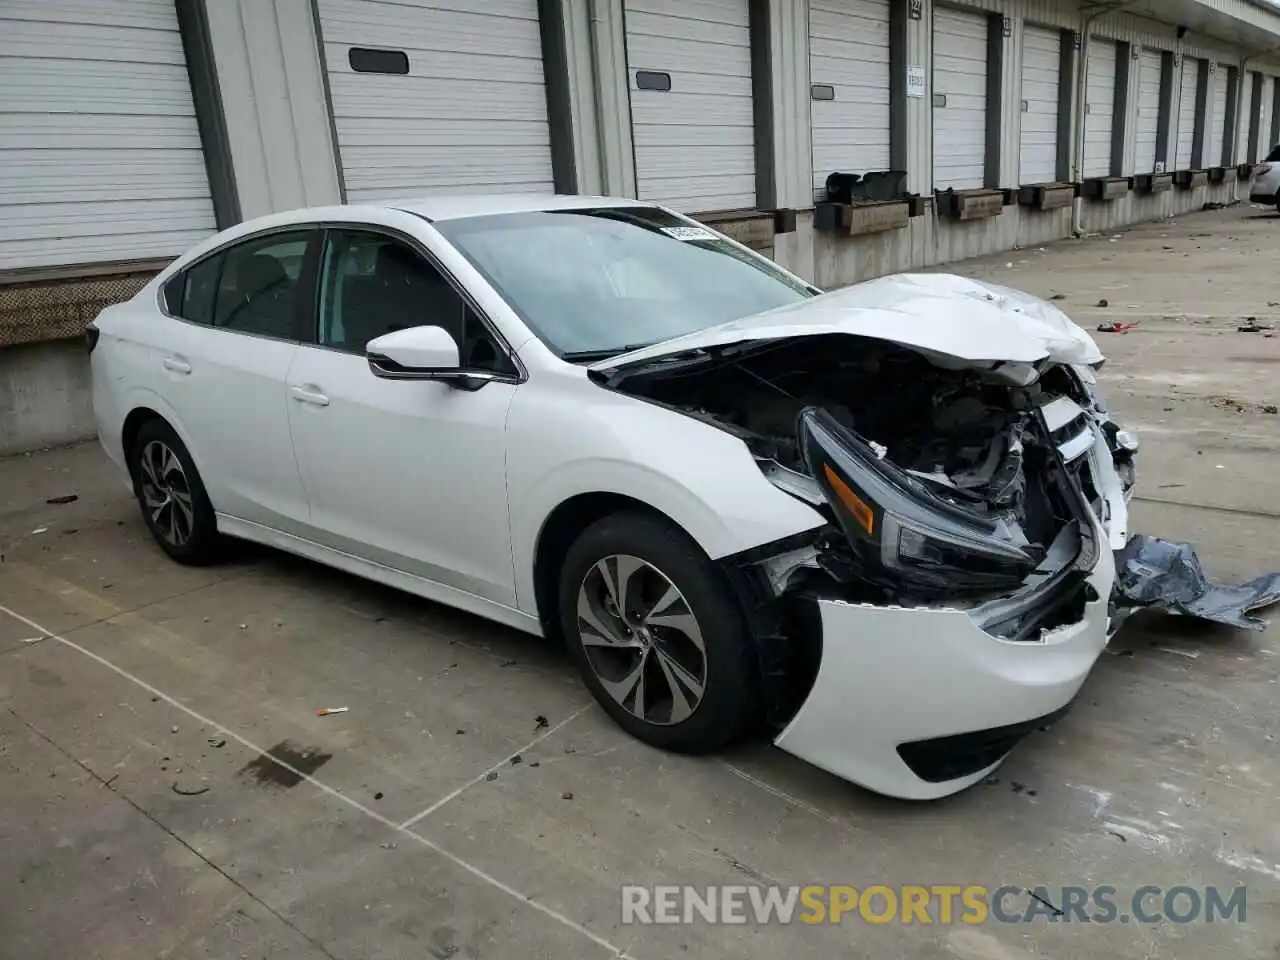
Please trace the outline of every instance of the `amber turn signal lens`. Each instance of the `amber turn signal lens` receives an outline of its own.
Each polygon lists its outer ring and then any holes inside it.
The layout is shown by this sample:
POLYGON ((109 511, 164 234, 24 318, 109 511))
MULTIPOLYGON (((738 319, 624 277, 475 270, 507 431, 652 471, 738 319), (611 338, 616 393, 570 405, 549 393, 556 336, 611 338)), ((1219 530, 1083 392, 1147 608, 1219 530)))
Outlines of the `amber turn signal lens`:
POLYGON ((829 464, 824 464, 823 468, 825 477, 843 506, 869 537, 874 537, 874 514, 871 507, 856 494, 848 485, 832 468, 829 464))

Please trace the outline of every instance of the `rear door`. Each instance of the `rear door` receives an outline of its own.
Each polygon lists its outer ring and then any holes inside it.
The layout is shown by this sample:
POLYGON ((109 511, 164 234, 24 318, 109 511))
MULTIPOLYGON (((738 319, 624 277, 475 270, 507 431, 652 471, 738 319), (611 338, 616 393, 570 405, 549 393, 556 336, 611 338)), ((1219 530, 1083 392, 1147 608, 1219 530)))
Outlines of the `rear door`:
POLYGON ((299 319, 310 310, 320 232, 306 228, 275 231, 249 238, 198 261, 165 284, 163 296, 169 316, 153 351, 160 391, 171 406, 217 512, 294 533, 306 520, 308 509, 290 439, 285 378, 298 350, 299 319))

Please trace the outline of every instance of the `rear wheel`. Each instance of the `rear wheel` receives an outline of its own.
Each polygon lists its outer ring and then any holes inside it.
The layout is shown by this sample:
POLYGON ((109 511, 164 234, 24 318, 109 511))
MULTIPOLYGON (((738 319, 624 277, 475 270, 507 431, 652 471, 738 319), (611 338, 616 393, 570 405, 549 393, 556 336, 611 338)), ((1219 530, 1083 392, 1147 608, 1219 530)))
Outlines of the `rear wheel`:
POLYGON ((151 419, 139 429, 129 456, 129 465, 135 492, 144 520, 157 543, 172 559, 195 566, 218 560, 222 543, 216 528, 216 519, 200 476, 185 446, 170 425, 159 419, 151 419))
POLYGON ((741 734, 757 715, 758 697, 754 659, 741 608, 718 569, 683 531, 657 518, 631 513, 606 517, 585 530, 567 553, 560 581, 559 604, 566 640, 590 691, 618 724, 639 739, 656 746, 686 752, 702 752, 719 748, 741 734))

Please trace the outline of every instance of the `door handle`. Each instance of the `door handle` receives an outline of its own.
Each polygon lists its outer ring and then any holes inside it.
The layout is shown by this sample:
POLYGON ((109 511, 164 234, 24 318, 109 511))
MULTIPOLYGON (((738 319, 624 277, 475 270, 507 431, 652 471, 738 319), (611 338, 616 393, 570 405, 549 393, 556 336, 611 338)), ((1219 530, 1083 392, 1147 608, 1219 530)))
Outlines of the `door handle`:
POLYGON ((322 407, 329 405, 330 401, 328 396, 311 387, 307 386, 293 385, 290 389, 291 394, 296 401, 322 407))
POLYGON ((178 357, 171 356, 166 358, 161 362, 165 370, 185 375, 191 373, 192 367, 188 362, 178 357))

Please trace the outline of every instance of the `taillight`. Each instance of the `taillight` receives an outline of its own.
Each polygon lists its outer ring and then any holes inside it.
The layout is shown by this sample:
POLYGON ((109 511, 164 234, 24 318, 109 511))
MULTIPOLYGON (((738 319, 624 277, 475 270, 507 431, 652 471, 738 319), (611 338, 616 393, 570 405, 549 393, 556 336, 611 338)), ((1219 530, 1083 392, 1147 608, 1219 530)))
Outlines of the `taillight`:
POLYGON ((100 332, 97 327, 91 323, 86 327, 85 334, 85 339, 87 346, 88 352, 92 353, 99 339, 100 332))

